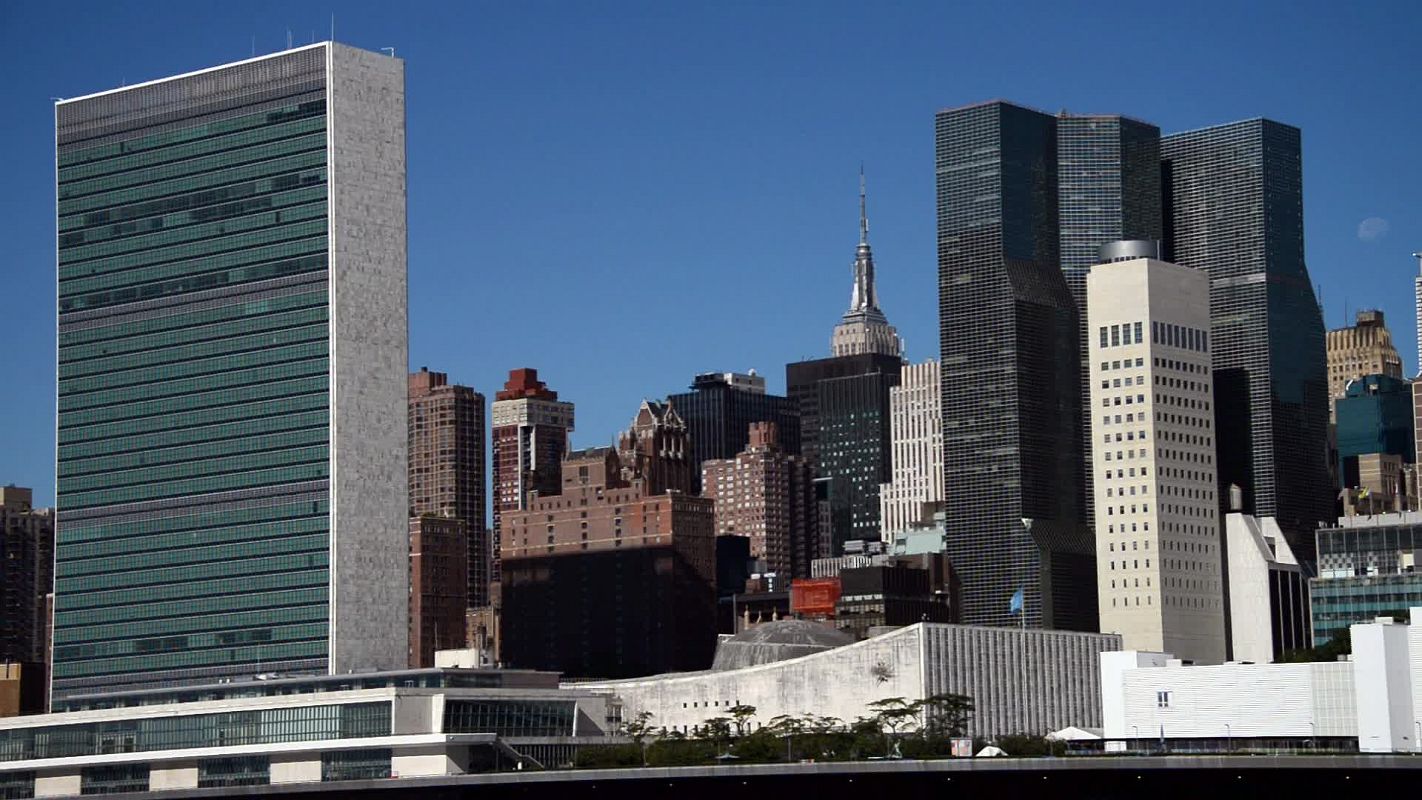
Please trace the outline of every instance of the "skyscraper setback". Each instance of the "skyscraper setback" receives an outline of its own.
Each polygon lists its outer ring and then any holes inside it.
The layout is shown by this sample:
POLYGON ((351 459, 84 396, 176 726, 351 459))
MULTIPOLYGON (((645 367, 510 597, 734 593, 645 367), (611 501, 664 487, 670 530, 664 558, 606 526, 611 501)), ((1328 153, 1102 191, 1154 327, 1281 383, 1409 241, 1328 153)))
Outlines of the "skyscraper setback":
POLYGON ((57 103, 58 351, 57 541, 53 687, 56 698, 79 692, 213 681, 265 671, 296 673, 401 668, 406 662, 407 561, 405 452, 406 294, 404 80, 402 60, 335 44, 321 44, 57 103))
POLYGON ((506 384, 496 395, 492 413, 493 470, 492 481, 494 494, 492 539, 493 555, 491 581, 496 587, 501 580, 503 521, 507 514, 527 508, 528 492, 537 491, 546 495, 559 492, 562 461, 568 449, 569 434, 574 428, 574 407, 572 403, 558 400, 558 395, 538 379, 537 369, 523 368, 511 370, 506 384))
POLYGON ((1062 270, 1059 207, 1057 119, 1001 101, 942 111, 936 117, 939 297, 947 536, 950 558, 963 579, 963 621, 972 625, 1017 623, 1008 602, 1019 589, 1023 591, 1023 622, 1030 626, 1093 630, 1096 626, 1094 548, 1082 519, 1082 421, 1078 313, 1062 270))
POLYGON ((1234 484, 1242 489, 1244 513, 1275 518, 1299 560, 1313 561, 1315 526, 1333 515, 1333 497, 1327 463, 1328 390, 1323 323, 1304 260, 1301 138, 1299 129, 1261 118, 1169 135, 1161 140, 1166 203, 1166 260, 1210 272, 1212 339, 1221 494, 1234 484))
POLYGON ((422 369, 408 378, 409 478, 409 516, 413 518, 429 515, 462 520, 468 538, 467 599, 469 606, 478 607, 488 604, 491 556, 485 524, 485 397, 469 387, 449 384, 447 374, 422 369))

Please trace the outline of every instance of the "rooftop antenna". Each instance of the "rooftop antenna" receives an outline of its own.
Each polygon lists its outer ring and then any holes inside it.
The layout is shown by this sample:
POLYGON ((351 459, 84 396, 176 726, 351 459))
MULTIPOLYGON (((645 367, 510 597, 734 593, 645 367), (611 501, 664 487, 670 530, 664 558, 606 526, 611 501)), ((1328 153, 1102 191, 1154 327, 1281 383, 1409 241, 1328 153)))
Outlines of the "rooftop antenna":
POLYGON ((291 29, 288 27, 286 31, 286 46, 289 51, 293 46, 291 29))
POLYGON ((250 52, 250 56, 255 59, 255 35, 251 35, 250 52))
POLYGON ((335 42, 334 27, 334 12, 330 16, 330 41, 335 42))
POLYGON ((861 244, 867 244, 868 231, 869 227, 867 218, 866 185, 864 167, 861 161, 860 170, 860 208, 861 244))

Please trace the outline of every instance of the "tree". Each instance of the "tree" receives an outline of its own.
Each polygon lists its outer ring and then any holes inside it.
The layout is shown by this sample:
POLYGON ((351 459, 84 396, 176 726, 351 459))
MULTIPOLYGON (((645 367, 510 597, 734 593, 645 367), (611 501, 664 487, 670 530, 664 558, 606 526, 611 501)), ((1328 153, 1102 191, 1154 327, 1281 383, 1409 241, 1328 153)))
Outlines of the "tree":
POLYGON ((642 764, 646 765, 646 748, 645 739, 652 731, 650 721, 654 715, 649 711, 643 710, 630 720, 624 721, 622 728, 623 735, 631 737, 642 755, 642 764))
POLYGON ((924 731, 927 738, 960 737, 965 735, 974 707, 972 698, 964 695, 945 693, 927 697, 919 703, 925 712, 924 731))
POLYGON ((756 707, 751 705, 743 704, 739 703, 728 710, 736 730, 736 736, 739 737, 746 735, 750 719, 756 714, 756 707))
POLYGON ((725 717, 713 717, 704 721, 700 727, 700 738, 709 740, 714 744, 718 754, 724 754, 732 737, 732 719, 725 717))

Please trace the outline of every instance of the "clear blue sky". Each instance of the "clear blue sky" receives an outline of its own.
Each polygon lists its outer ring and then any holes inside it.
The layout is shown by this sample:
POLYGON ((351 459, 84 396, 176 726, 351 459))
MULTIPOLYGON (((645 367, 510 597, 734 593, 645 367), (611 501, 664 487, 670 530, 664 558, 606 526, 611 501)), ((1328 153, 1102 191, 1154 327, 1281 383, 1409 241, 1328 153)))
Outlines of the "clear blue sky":
POLYGON ((937 354, 932 118, 936 109, 1000 96, 1050 111, 1125 113, 1175 131, 1263 115, 1303 128, 1308 262, 1331 328, 1343 324, 1345 307, 1383 307, 1410 371, 1416 369, 1409 252, 1422 249, 1421 49, 1422 6, 1414 2, 1175 3, 1160 11, 1141 3, 557 2, 0 2, 0 26, 7 76, 0 86, 0 152, 4 153, 0 238, 6 245, 0 292, 0 482, 34 486, 42 504, 53 498, 54 230, 52 96, 74 96, 270 52, 327 35, 334 10, 336 39, 372 50, 393 45, 408 64, 410 359, 492 395, 511 367, 533 366, 578 409, 576 445, 604 444, 631 419, 639 400, 681 390, 698 371, 759 369, 781 391, 785 362, 827 354, 829 333, 848 301, 857 222, 857 165, 866 163, 882 304, 917 361, 937 354))

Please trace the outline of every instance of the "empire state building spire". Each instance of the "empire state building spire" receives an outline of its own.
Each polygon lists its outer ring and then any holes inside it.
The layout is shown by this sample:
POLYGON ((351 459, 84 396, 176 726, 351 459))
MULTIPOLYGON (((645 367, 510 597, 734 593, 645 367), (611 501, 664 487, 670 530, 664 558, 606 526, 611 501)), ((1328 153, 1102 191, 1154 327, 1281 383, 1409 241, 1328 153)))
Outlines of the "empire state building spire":
POLYGON ((878 306, 873 257, 868 241, 867 195, 864 172, 861 164, 860 175, 860 240, 856 250, 853 266, 853 285, 849 310, 843 316, 840 324, 835 327, 832 337, 832 355, 839 356, 872 353, 901 356, 903 351, 902 342, 878 306))

